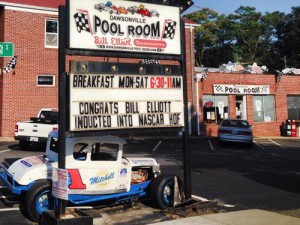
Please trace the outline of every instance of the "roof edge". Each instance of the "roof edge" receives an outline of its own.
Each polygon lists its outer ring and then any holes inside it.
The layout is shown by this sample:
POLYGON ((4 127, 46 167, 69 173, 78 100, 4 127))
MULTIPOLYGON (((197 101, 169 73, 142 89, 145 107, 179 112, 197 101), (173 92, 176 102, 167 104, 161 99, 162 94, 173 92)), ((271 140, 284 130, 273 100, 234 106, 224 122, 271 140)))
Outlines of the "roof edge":
POLYGON ((0 6, 7 6, 21 8, 27 9, 31 9, 45 11, 58 12, 58 8, 43 7, 39 6, 28 5, 24 4, 12 3, 4 2, 0 1, 0 6))

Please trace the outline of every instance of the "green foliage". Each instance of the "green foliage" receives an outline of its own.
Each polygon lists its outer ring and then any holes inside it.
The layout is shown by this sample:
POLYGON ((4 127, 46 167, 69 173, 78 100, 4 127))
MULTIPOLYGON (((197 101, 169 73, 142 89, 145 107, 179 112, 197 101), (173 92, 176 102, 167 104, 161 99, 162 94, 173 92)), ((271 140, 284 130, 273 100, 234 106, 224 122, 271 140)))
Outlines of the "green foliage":
POLYGON ((247 64, 252 64, 254 61, 260 65, 264 64, 271 70, 281 69, 286 66, 291 67, 300 67, 300 7, 296 7, 292 8, 292 13, 285 15, 284 13, 276 11, 276 12, 262 14, 261 12, 257 12, 255 7, 241 6, 232 14, 227 15, 219 14, 211 9, 205 8, 184 16, 184 17, 197 22, 201 25, 195 31, 196 61, 198 65, 203 65, 209 67, 219 67, 220 65, 229 61, 247 64))

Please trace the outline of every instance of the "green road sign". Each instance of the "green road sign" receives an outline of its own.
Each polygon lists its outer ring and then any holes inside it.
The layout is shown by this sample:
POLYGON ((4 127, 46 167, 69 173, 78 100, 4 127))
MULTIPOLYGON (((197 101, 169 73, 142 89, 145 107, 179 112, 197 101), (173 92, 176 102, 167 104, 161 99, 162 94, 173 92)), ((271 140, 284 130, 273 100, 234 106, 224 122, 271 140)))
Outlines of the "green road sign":
POLYGON ((0 42, 0 57, 12 57, 13 55, 14 46, 13 43, 7 42, 0 42))

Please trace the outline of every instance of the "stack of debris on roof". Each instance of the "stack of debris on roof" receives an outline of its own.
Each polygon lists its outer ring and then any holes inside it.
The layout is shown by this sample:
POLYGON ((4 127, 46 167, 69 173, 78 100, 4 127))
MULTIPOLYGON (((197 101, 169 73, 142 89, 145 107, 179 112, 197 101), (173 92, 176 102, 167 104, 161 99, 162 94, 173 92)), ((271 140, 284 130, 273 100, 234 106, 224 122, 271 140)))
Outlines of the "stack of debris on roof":
MULTIPOLYGON (((258 66, 257 63, 253 63, 252 65, 248 65, 244 67, 244 66, 239 63, 235 63, 229 62, 227 64, 223 64, 217 68, 200 67, 196 67, 196 72, 201 72, 205 71, 210 72, 232 73, 242 73, 259 74, 263 74, 268 72, 268 68, 265 66, 258 66)), ((300 69, 292 68, 286 68, 281 71, 277 70, 276 72, 278 73, 294 75, 300 75, 300 69)))
POLYGON ((300 75, 300 69, 292 68, 286 68, 281 71, 283 74, 297 75, 300 75))
POLYGON ((220 72, 231 73, 245 73, 258 74, 262 74, 268 72, 268 68, 265 66, 261 66, 261 67, 256 64, 258 63, 253 63, 253 65, 248 65, 245 67, 242 65, 238 63, 236 63, 228 62, 228 64, 224 64, 219 67, 220 71, 220 72))

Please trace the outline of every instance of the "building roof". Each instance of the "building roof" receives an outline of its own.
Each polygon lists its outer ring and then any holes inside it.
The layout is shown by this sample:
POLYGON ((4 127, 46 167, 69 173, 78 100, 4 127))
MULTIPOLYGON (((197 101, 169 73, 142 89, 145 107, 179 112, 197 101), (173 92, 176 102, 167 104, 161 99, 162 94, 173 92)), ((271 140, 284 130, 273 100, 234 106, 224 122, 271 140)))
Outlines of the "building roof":
POLYGON ((40 7, 53 8, 58 8, 59 5, 65 5, 65 0, 47 0, 49 1, 41 0, 6 0, 2 1, 0 0, 0 5, 15 5, 13 4, 20 5, 27 5, 40 7))
POLYGON ((199 23, 186 18, 184 18, 185 24, 186 25, 194 27, 198 27, 201 26, 199 23))
POLYGON ((185 19, 185 23, 192 24, 199 25, 199 23, 186 18, 185 19))

